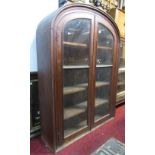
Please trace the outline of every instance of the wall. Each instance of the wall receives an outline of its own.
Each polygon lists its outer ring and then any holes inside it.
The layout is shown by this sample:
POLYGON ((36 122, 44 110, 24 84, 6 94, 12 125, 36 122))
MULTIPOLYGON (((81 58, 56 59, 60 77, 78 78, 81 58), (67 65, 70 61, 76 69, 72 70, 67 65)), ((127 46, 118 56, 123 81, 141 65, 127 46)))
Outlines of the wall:
POLYGON ((31 41, 29 46, 30 46, 30 71, 33 72, 38 70, 37 67, 37 60, 36 43, 36 37, 35 35, 37 26, 40 21, 46 16, 50 13, 54 11, 58 8, 58 0, 38 0, 40 1, 34 0, 36 1, 32 1, 34 7, 33 8, 35 9, 31 10, 31 16, 28 16, 29 19, 30 17, 31 22, 31 26, 30 30, 31 34, 29 34, 29 37, 31 41))

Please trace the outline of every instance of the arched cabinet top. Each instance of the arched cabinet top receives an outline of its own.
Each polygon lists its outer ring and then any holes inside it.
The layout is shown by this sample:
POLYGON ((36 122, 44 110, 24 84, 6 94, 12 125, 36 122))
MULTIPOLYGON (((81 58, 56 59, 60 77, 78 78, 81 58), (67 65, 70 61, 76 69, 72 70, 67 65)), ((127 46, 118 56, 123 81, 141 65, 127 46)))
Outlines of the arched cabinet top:
MULTIPOLYGON (((81 14, 84 12, 88 14, 96 15, 97 17, 97 15, 106 20, 107 22, 105 23, 109 23, 115 32, 115 33, 117 37, 117 41, 119 44, 120 37, 120 33, 116 23, 115 22, 112 17, 98 8, 94 6, 86 4, 76 3, 78 4, 73 3, 75 4, 67 4, 60 8, 54 12, 50 14, 42 20, 39 24, 37 29, 37 33, 45 30, 49 32, 49 31, 53 34, 55 33, 53 32, 58 30, 56 26, 57 26, 59 22, 63 20, 63 16, 64 18, 67 14, 67 16, 71 16, 72 14, 70 13, 75 13, 79 11, 81 12, 81 14), (50 30, 51 29, 55 31, 51 31, 50 30)), ((59 26, 61 27, 60 23, 59 26)), ((86 17, 87 19, 87 16, 86 17)))
POLYGON ((73 3, 75 4, 69 4, 65 5, 57 10, 57 11, 52 14, 51 25, 51 27, 54 27, 57 22, 62 19, 62 17, 66 15, 67 13, 68 15, 72 12, 74 12, 74 13, 78 11, 78 10, 81 11, 86 12, 91 14, 95 14, 100 16, 109 22, 110 22, 114 29, 116 34, 117 34, 117 37, 120 38, 120 33, 116 23, 115 22, 112 17, 108 14, 104 12, 100 9, 96 7, 91 5, 78 3, 77 4, 73 3))

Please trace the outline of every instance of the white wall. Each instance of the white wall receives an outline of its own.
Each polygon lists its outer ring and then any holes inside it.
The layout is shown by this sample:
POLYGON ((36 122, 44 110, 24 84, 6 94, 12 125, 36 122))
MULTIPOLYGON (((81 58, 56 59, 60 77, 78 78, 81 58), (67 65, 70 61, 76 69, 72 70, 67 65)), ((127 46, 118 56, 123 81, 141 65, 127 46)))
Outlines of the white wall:
POLYGON ((29 34, 30 44, 28 45, 30 48, 30 71, 35 71, 39 70, 37 68, 37 60, 36 43, 36 37, 35 35, 37 26, 40 21, 46 16, 50 13, 54 11, 58 8, 58 0, 33 0, 32 2, 33 8, 30 13, 30 16, 27 17, 30 18, 31 22, 30 32, 32 33, 29 34))
POLYGON ((1 74, 0 79, 0 106, 1 104, 0 113, 0 121, 2 125, 0 135, 3 146, 0 150, 0 154, 27 155, 29 154, 30 146, 30 135, 29 131, 30 117, 30 71, 37 71, 37 62, 35 42, 35 32, 38 24, 42 18, 58 8, 58 0, 2 0, 0 3, 0 70, 1 74), (8 141, 8 137, 10 137, 8 141))

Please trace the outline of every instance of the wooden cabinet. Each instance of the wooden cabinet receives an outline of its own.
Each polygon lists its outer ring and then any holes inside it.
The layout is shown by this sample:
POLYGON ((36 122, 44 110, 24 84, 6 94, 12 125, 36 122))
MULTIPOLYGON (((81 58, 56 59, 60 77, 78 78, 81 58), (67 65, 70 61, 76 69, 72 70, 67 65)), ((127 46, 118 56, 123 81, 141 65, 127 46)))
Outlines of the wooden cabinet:
POLYGON ((116 105, 121 105, 119 104, 125 103, 125 12, 119 9, 111 9, 111 11, 109 13, 114 19, 118 26, 120 33, 121 38, 120 39, 120 61, 118 73, 117 91, 117 100, 116 105))
POLYGON ((118 72, 118 77, 117 88, 116 105, 121 105, 119 104, 125 103, 125 39, 121 38, 120 45, 120 60, 118 72))
POLYGON ((42 138, 51 150, 55 152, 72 140, 84 134, 89 132, 94 128, 103 123, 114 116, 115 110, 118 66, 119 53, 118 55, 120 41, 118 29, 112 18, 100 10, 92 6, 81 4, 69 4, 59 9, 59 10, 43 19, 41 23, 39 24, 36 37, 37 41, 38 67, 39 83, 39 96, 41 115, 41 126, 42 138))

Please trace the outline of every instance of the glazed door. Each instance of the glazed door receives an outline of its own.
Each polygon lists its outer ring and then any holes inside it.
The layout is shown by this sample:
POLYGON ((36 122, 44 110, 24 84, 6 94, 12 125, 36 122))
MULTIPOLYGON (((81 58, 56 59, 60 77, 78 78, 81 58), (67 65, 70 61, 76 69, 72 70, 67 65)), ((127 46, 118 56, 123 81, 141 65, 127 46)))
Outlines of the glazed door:
POLYGON ((123 39, 121 39, 120 48, 120 61, 118 73, 117 89, 117 102, 116 106, 117 105, 121 103, 124 102, 125 98, 125 40, 123 39))
POLYGON ((117 63, 116 46, 116 35, 112 26, 105 19, 98 17, 96 17, 95 23, 95 29, 96 33, 95 40, 95 45, 94 52, 95 56, 93 60, 94 61, 94 65, 93 65, 95 72, 95 76, 94 97, 94 102, 92 110, 93 116, 92 121, 93 121, 92 125, 93 127, 97 125, 114 115, 114 106, 116 95, 115 96, 116 84, 116 77, 115 79, 117 63))
POLYGON ((78 19, 69 20, 71 21, 67 22, 64 28, 63 49, 63 95, 64 117, 64 138, 77 132, 83 129, 88 127, 88 118, 87 120, 88 112, 88 93, 89 93, 88 89, 89 79, 90 57, 90 53, 91 21, 90 19, 82 18, 76 18, 78 19))
POLYGON ((69 13, 71 15, 64 15, 63 20, 61 17, 60 22, 57 22, 57 31, 56 29, 57 36, 57 55, 56 59, 57 63, 57 104, 57 112, 61 111, 56 117, 57 121, 58 141, 59 146, 64 142, 76 137, 82 133, 90 130, 96 125, 114 114, 114 110, 112 104, 115 100, 115 78, 117 72, 116 67, 117 61, 115 61, 116 53, 116 37, 115 32, 113 28, 110 23, 101 17, 89 12, 82 12, 76 10, 76 14, 74 11, 69 13))
POLYGON ((58 72, 58 76, 63 78, 59 80, 59 84, 57 89, 63 95, 57 98, 59 99, 58 105, 59 103, 60 113, 63 112, 62 116, 59 114, 59 124, 58 129, 62 128, 61 132, 62 136, 61 142, 59 144, 63 143, 63 141, 67 141, 86 131, 90 129, 90 112, 91 106, 90 108, 91 102, 89 96, 91 96, 91 84, 92 80, 91 79, 92 69, 93 37, 94 15, 87 13, 83 13, 76 11, 71 13, 63 18, 58 25, 64 25, 57 31, 58 41, 59 44, 61 39, 61 44, 57 45, 59 46, 57 58, 58 58, 57 62, 58 72))

